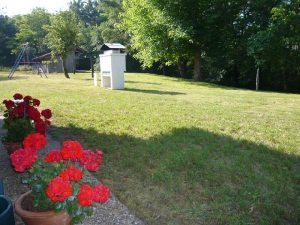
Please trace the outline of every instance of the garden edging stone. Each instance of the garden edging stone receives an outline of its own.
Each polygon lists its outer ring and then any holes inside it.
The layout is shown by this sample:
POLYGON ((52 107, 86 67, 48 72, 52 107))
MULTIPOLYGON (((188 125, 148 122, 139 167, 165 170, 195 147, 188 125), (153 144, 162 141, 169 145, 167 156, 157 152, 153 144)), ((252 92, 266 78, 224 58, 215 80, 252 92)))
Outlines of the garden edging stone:
MULTIPOLYGON (((113 195, 112 195, 106 203, 102 205, 98 204, 94 206, 94 212, 92 216, 86 218, 80 225, 145 225, 145 222, 138 218, 124 205, 113 195)), ((8 197, 14 202, 18 196, 27 191, 28 189, 26 186, 21 184, 21 177, 25 175, 21 173, 14 172, 10 164, 10 161, 6 151, 0 143, 0 175, 4 180, 4 187, 7 198, 8 197)), ((40 155, 45 155, 49 151, 53 149, 59 149, 61 145, 60 143, 52 138, 51 135, 47 134, 47 146, 40 151, 40 155)), ((3 118, 4 117, 0 116, 0 137, 4 136, 5 132, 2 128, 3 122, 3 118)), ((15 215, 16 219, 16 225, 24 225, 20 218, 15 215)), ((99 182, 94 176, 90 175, 91 179, 99 182)))

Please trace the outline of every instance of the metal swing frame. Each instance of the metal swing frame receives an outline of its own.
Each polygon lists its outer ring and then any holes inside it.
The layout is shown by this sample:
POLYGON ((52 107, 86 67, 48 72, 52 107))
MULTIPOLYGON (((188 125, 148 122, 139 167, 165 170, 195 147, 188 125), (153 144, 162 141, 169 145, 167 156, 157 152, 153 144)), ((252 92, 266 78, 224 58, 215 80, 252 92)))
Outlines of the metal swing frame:
MULTIPOLYGON (((26 42, 23 47, 19 53, 11 70, 8 76, 8 79, 12 79, 15 72, 19 66, 21 62, 21 61, 29 48, 29 42, 26 42)), ((47 78, 48 78, 40 62, 26 62, 23 64, 36 65, 38 73, 42 78, 42 74, 46 77, 47 78), (40 70, 42 73, 41 75, 40 70)))

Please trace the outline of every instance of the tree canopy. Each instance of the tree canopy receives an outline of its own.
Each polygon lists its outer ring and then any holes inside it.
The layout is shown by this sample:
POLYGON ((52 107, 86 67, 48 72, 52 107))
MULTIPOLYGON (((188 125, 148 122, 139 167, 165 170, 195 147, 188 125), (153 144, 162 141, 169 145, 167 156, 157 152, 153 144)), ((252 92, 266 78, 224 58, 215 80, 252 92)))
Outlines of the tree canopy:
POLYGON ((55 15, 51 17, 51 24, 43 27, 47 32, 46 39, 45 39, 48 46, 51 49, 52 55, 57 56, 59 55, 62 58, 64 71, 66 77, 69 78, 69 77, 65 62, 67 55, 71 52, 76 50, 79 45, 81 38, 80 27, 77 20, 75 16, 72 12, 68 11, 62 11, 55 15))
POLYGON ((30 52, 31 56, 35 55, 39 55, 44 53, 49 50, 44 40, 47 33, 47 31, 43 29, 43 26, 50 24, 50 14, 45 9, 39 8, 34 8, 30 14, 25 15, 16 17, 16 25, 18 29, 15 37, 15 41, 16 45, 13 52, 18 52, 25 42, 29 42, 30 46, 30 52))
MULTIPOLYGON (((154 68, 171 68, 169 75, 200 80, 241 87, 255 88, 256 72, 259 68, 261 88, 266 89, 292 91, 300 91, 300 70, 299 65, 300 25, 300 0, 263 0, 259 1, 225 0, 109 0, 71 0, 68 12, 59 12, 54 15, 49 14, 45 9, 36 8, 29 14, 10 18, 0 15, 0 41, 5 44, 0 46, 1 64, 7 65, 11 58, 10 53, 16 54, 25 42, 29 42, 31 47, 31 55, 46 53, 50 48, 53 54, 57 54, 62 56, 72 49, 79 47, 85 52, 84 57, 89 58, 93 74, 93 66, 99 53, 99 49, 104 42, 118 42, 127 45, 129 59, 131 55, 141 62, 143 69, 154 68)), ((134 71, 140 71, 139 64, 135 64, 134 71)))

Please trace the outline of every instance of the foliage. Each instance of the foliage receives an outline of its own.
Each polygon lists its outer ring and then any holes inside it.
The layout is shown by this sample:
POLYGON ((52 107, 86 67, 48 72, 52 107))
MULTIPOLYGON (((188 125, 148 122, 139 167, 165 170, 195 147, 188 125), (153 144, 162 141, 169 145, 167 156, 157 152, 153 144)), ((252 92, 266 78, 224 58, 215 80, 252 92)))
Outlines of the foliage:
POLYGON ((10 53, 11 53, 12 44, 12 40, 14 37, 17 30, 16 26, 13 20, 10 18, 6 16, 0 14, 0 44, 1 42, 0 49, 0 66, 11 66, 13 63, 14 58, 13 57, 10 53))
POLYGON ((44 39, 47 33, 42 27, 50 24, 50 14, 45 9, 41 8, 35 8, 30 13, 25 15, 19 16, 15 18, 16 22, 15 22, 18 30, 15 37, 16 46, 14 50, 13 49, 14 53, 18 53, 20 49, 24 44, 24 43, 29 42, 30 46, 30 51, 29 53, 30 57, 40 55, 46 53, 48 49, 45 43, 44 39))
POLYGON ((92 71, 92 77, 94 73, 94 68, 95 58, 98 57, 100 48, 103 42, 100 29, 99 30, 99 25, 103 22, 104 18, 101 14, 100 6, 100 2, 97 0, 92 1, 92 0, 87 1, 77 0, 73 0, 70 4, 70 11, 74 13, 78 19, 78 20, 84 25, 80 27, 81 29, 82 38, 80 43, 80 47, 83 51, 84 56, 90 58, 90 64, 92 71))
POLYGON ((100 5, 102 13, 103 18, 104 16, 104 21, 100 24, 99 28, 101 31, 101 35, 104 42, 109 43, 121 43, 125 45, 130 42, 129 41, 129 36, 123 31, 118 27, 121 22, 121 19, 119 15, 122 11, 122 1, 118 0, 103 0, 100 5))
POLYGON ((81 39, 80 26, 76 17, 73 12, 67 11, 62 11, 57 14, 51 18, 51 25, 45 26, 44 25, 44 29, 48 32, 46 36, 46 41, 48 46, 51 50, 53 56, 60 56, 63 61, 64 73, 67 79, 69 77, 68 72, 66 66, 66 58, 69 53, 76 50, 79 45, 81 39))
POLYGON ((96 26, 100 24, 104 19, 102 15, 101 14, 100 5, 100 1, 98 0, 90 0, 86 1, 80 0, 72 0, 70 3, 69 9, 77 16, 79 20, 83 22, 85 27, 94 26, 96 26))
POLYGON ((183 30, 179 28, 174 30, 172 26, 162 11, 150 4, 148 0, 141 1, 123 1, 124 12, 122 15, 122 23, 121 27, 131 35, 131 46, 134 51, 135 49, 135 57, 143 62, 143 67, 150 67, 155 63, 159 62, 159 63, 168 65, 177 64, 182 59, 188 58, 187 57, 186 51, 184 43, 186 38, 187 38, 183 30))
POLYGON ((210 2, 206 1, 157 1, 155 0, 129 1, 124 0, 123 28, 129 31, 132 36, 133 48, 138 51, 137 57, 151 65, 156 61, 161 61, 170 64, 178 64, 188 60, 194 64, 194 79, 203 79, 201 70, 203 57, 211 52, 221 48, 220 43, 226 39, 227 31, 232 24, 239 9, 240 2, 236 1, 230 3, 226 3, 222 0, 210 2))
POLYGON ((7 129, 7 133, 3 140, 7 142, 19 142, 23 141, 26 136, 30 133, 37 132, 45 135, 46 127, 51 124, 49 120, 52 116, 51 110, 45 109, 40 112, 37 107, 39 107, 40 103, 39 99, 35 99, 30 96, 25 96, 24 99, 22 94, 16 93, 14 96, 14 100, 4 100, 3 103, 6 108, 4 115, 4 123, 3 128, 7 129))
POLYGON ((298 80, 300 80, 300 68, 299 64, 300 56, 300 25, 299 27, 300 22, 299 1, 290 1, 284 2, 280 6, 272 8, 272 16, 270 22, 271 24, 264 30, 262 30, 253 36, 249 43, 249 54, 253 56, 257 65, 263 68, 268 67, 274 75, 269 79, 277 78, 277 82, 273 81, 275 85, 280 81, 283 90, 287 90, 289 85, 291 85, 298 80), (277 77, 279 73, 281 76, 277 77))
POLYGON ((86 179, 84 179, 84 175, 87 175, 87 170, 93 171, 97 171, 102 161, 102 152, 98 150, 95 153, 90 150, 84 150, 78 141, 64 141, 60 150, 54 150, 49 152, 44 159, 38 159, 37 152, 41 148, 46 144, 46 139, 42 135, 43 141, 39 136, 32 135, 24 140, 24 149, 20 149, 14 152, 10 157, 15 170, 19 172, 24 172, 27 168, 30 176, 22 181, 31 187, 34 200, 34 206, 39 209, 47 210, 54 209, 58 212, 66 210, 71 217, 73 223, 80 222, 87 215, 91 215, 92 211, 92 205, 94 202, 103 203, 108 200, 110 193, 107 187, 99 184, 92 188, 90 182, 86 179))
POLYGON ((107 0, 103 1, 93 0, 86 1, 78 0, 73 0, 70 5, 70 9, 77 17, 81 22, 83 24, 81 32, 82 34, 82 40, 80 44, 80 48, 84 51, 84 56, 90 58, 91 70, 92 68, 92 75, 94 71, 94 66, 95 60, 98 56, 100 52, 100 48, 104 42, 119 42, 125 44, 128 42, 128 36, 123 32, 117 28, 117 24, 120 23, 120 19, 118 15, 121 10, 121 4, 119 0, 107 0))
POLYGON ((267 88, 274 88, 284 90, 297 90, 295 83, 299 83, 299 71, 297 61, 300 54, 298 49, 299 29, 299 0, 287 1, 274 0, 258 1, 242 1, 238 0, 230 1, 217 0, 213 1, 199 1, 191 0, 187 1, 153 0, 131 1, 123 0, 124 13, 122 15, 122 28, 131 35, 131 46, 136 57, 143 62, 144 66, 151 66, 155 63, 177 65, 182 76, 187 73, 189 67, 194 66, 194 79, 204 79, 229 85, 253 87, 256 67, 260 65, 262 73, 262 87, 267 88))

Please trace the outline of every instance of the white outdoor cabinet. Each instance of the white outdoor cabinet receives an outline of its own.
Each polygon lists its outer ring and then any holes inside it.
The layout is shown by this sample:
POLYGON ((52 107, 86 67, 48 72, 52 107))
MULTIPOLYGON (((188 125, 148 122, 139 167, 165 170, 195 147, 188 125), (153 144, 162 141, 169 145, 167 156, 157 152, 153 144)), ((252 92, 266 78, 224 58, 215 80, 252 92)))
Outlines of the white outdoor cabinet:
POLYGON ((126 53, 123 53, 120 51, 126 48, 122 45, 117 43, 105 43, 101 48, 104 52, 105 53, 99 55, 100 57, 101 80, 101 86, 106 88, 115 89, 124 89, 124 71, 126 71, 126 53))

